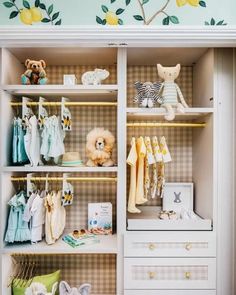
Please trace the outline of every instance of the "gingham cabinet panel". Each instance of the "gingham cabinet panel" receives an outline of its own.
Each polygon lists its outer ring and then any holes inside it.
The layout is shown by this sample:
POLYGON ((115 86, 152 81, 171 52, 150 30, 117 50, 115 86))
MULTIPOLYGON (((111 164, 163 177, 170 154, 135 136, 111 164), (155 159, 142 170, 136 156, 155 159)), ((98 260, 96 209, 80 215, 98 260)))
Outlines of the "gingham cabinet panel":
POLYGON ((125 289, 146 289, 144 290, 160 289, 216 289, 216 277, 215 272, 216 266, 216 262, 215 258, 164 258, 125 258, 124 269, 124 283, 125 289))
POLYGON ((216 257, 216 252, 215 233, 208 233, 202 232, 199 236, 199 233, 187 233, 183 232, 176 234, 176 232, 171 232, 163 233, 157 232, 159 233, 134 233, 136 234, 128 233, 125 235, 124 244, 124 256, 127 257, 216 257))
POLYGON ((214 290, 144 290, 125 290, 124 295, 216 295, 216 291, 214 290))

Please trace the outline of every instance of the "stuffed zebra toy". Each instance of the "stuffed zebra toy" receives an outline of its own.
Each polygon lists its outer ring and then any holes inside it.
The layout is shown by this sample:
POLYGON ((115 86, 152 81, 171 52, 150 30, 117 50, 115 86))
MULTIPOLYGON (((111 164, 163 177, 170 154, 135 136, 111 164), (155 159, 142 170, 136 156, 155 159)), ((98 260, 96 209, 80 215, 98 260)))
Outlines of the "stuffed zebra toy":
POLYGON ((149 82, 144 82, 144 83, 137 81, 134 85, 137 91, 137 93, 133 100, 134 102, 139 104, 139 107, 150 108, 154 107, 157 103, 162 104, 163 102, 162 98, 160 97, 159 92, 161 87, 161 83, 157 82, 153 83, 149 82))

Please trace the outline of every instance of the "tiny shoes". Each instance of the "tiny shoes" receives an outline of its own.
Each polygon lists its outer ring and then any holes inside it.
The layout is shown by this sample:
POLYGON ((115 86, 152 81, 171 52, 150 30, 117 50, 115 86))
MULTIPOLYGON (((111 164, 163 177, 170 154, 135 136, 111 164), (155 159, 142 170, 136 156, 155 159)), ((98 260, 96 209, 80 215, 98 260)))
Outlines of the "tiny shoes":
POLYGON ((175 211, 161 211, 159 218, 163 220, 177 220, 178 218, 178 217, 175 211))

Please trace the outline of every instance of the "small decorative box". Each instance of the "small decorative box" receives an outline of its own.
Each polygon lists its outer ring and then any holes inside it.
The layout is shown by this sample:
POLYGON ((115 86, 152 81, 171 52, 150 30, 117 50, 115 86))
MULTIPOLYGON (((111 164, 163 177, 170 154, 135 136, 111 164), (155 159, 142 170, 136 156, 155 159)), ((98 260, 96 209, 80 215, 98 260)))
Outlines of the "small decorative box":
POLYGON ((77 79, 75 75, 67 75, 67 74, 63 76, 63 79, 64 85, 76 85, 77 83, 77 79))

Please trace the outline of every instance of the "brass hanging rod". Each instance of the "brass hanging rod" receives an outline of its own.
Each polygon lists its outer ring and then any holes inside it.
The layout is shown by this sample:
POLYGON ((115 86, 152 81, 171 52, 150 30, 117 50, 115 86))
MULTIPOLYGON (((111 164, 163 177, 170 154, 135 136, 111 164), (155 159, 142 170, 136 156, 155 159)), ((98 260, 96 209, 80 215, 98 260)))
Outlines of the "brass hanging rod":
MULTIPOLYGON (((67 106, 117 106, 117 102, 65 102, 64 105, 67 106)), ((61 106, 62 104, 62 102, 42 102, 41 105, 44 106, 55 106, 53 107, 61 106)), ((29 106, 37 106, 41 103, 37 102, 26 102, 26 105, 29 106)), ((22 106, 23 103, 21 102, 10 102, 11 106, 22 106)))
MULTIPOLYGON (((95 182, 99 181, 110 182, 116 182, 118 178, 114 177, 65 177, 67 178, 59 177, 31 177, 30 180, 33 181, 37 182, 44 181, 48 181, 57 182, 62 181, 65 179, 68 181, 78 181, 82 182, 93 181, 95 182)), ((27 181, 27 177, 11 177, 11 181, 16 182, 22 181, 27 181)))
POLYGON ((127 127, 161 127, 185 127, 198 128, 202 128, 206 126, 206 123, 167 123, 169 122, 161 123, 156 123, 158 122, 152 123, 139 123, 135 122, 137 123, 127 123, 127 127))

